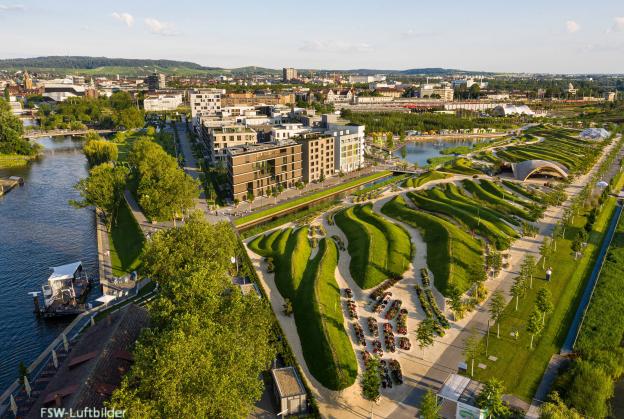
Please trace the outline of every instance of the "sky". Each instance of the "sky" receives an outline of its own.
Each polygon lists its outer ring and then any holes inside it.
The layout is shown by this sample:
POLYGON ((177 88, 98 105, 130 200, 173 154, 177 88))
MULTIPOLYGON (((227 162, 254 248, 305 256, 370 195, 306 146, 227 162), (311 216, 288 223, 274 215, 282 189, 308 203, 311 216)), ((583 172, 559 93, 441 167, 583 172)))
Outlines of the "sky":
POLYGON ((399 69, 439 67, 478 71, 545 73, 624 73, 624 0, 523 0, 519 2, 475 0, 420 1, 366 0, 261 0, 214 1, 166 0, 87 1, 69 0, 0 0, 0 59, 52 55, 73 55, 186 60, 209 66, 229 68, 253 65, 272 68, 288 67, 322 69, 399 69))

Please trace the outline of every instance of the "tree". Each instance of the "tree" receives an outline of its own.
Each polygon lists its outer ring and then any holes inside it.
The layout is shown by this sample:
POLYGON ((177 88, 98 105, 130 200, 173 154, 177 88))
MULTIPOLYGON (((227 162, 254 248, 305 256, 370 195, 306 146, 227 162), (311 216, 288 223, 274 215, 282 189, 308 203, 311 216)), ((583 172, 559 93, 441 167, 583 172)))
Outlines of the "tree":
POLYGON ((417 328, 416 333, 416 339, 420 348, 421 348, 423 354, 422 356, 424 360, 424 351, 426 347, 433 345, 434 341, 434 319, 428 318, 422 321, 421 321, 417 328))
POLYGON ((267 303, 253 294, 243 295, 231 281, 231 256, 240 256, 244 251, 231 227, 226 223, 210 224, 203 220, 203 214, 193 214, 182 227, 158 231, 146 244, 142 258, 144 274, 159 283, 159 296, 150 304, 151 325, 139 339, 133 352, 134 360, 132 368, 112 397, 109 405, 125 410, 131 417, 247 417, 262 393, 263 385, 260 375, 269 368, 275 356, 274 320, 267 303))
POLYGON ((471 365, 471 376, 474 376, 474 363, 475 359, 479 356, 482 351, 482 344, 481 340, 477 335, 477 331, 473 328, 470 332, 470 335, 464 340, 463 345, 463 354, 466 358, 466 361, 469 361, 471 365))
POLYGON ((23 138, 23 125, 20 119, 12 113, 11 109, 5 100, 0 99, 0 154, 8 154, 35 155, 39 148, 35 145, 31 145, 27 140, 23 138))
POLYGON ((583 416, 580 414, 573 408, 569 408, 561 399, 558 393, 555 391, 549 395, 549 401, 541 405, 540 410, 540 419, 583 419, 583 416))
POLYGON ((492 295, 490 300, 489 309, 491 319, 496 322, 497 326, 497 338, 500 338, 500 321, 502 318, 506 304, 506 302, 502 291, 495 291, 492 295))
POLYGON ((522 276, 517 276, 519 277, 514 278, 514 283, 510 289, 510 295, 516 299, 515 310, 516 312, 518 309, 519 298, 524 296, 526 292, 526 283, 522 276))
POLYGON ((393 135, 391 132, 388 132, 386 138, 386 145, 387 149, 391 150, 394 148, 394 144, 393 135))
POLYGON ((84 144, 83 150, 88 162, 91 167, 104 163, 117 160, 118 156, 117 144, 101 139, 99 140, 89 140, 84 144))
POLYGON ((551 245, 550 240, 548 237, 544 237, 543 243, 540 247, 540 254, 542 257, 542 269, 545 269, 545 266, 546 260, 549 256, 550 258, 551 250, 551 245))
POLYGON ((468 279, 473 286, 474 287, 475 295, 478 301, 482 301, 485 297, 485 288, 483 285, 487 278, 487 273, 484 268, 481 264, 476 264, 469 267, 468 272, 468 279))
POLYGON ((369 359, 361 379, 362 395, 367 401, 376 402, 380 396, 379 388, 381 384, 381 380, 379 372, 380 364, 379 359, 374 356, 369 359))
POLYGON ((291 299, 286 298, 284 301, 283 307, 283 311, 284 315, 289 316, 291 316, 293 313, 293 306, 291 301, 289 300, 291 299))
POLYGON ((529 279, 530 288, 532 289, 532 283, 533 277, 535 270, 536 261, 534 256, 530 254, 526 254, 521 264, 520 270, 523 277, 529 279))
POLYGON ((535 336, 540 334, 543 328, 543 324, 542 324, 540 312, 536 308, 529 316, 526 327, 526 331, 531 334, 530 348, 533 349, 533 341, 535 336))
POLYGON ((420 419, 438 419, 440 416, 439 412, 440 412, 441 407, 438 403, 436 394, 428 388, 423 398, 419 407, 420 411, 420 419))
POLYGON ((82 201, 73 200, 69 203, 76 207, 81 208, 93 206, 99 209, 103 212, 108 229, 115 222, 118 210, 124 199, 124 191, 129 170, 125 167, 121 166, 115 166, 110 163, 106 163, 93 167, 89 172, 89 177, 82 179, 73 187, 79 191, 82 201))
POLYGON ((458 287, 453 284, 449 288, 447 301, 452 312, 455 320, 456 321, 462 318, 465 311, 464 305, 462 301, 462 294, 458 287))
POLYGON ((508 416, 510 412, 509 408, 503 402, 504 387, 503 382, 495 378, 492 378, 485 382, 482 389, 477 397, 477 405, 479 408, 487 410, 489 417, 499 418, 508 416))
POLYGON ((552 311, 554 307, 552 300, 552 294, 549 289, 544 287, 539 290, 536 297, 536 305, 538 309, 542 314, 542 324, 545 324, 545 318, 546 314, 552 311))

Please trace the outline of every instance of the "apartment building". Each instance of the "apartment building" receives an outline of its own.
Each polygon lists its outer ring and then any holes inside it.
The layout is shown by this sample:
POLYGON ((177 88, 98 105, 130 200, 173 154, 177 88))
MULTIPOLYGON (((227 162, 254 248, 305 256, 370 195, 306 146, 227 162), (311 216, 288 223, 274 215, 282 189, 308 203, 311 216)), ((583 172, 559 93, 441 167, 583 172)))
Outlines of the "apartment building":
POLYGON ((154 73, 146 78, 146 82, 148 86, 149 91, 154 91, 164 89, 166 88, 166 78, 165 74, 159 73, 154 73))
POLYGON ((302 145, 292 140, 272 142, 231 147, 227 148, 225 152, 228 175, 228 185, 232 199, 239 200, 245 200, 250 196, 257 197, 269 194, 272 188, 281 186, 285 188, 292 187, 302 180, 302 145))
POLYGON ((447 101, 452 101, 454 96, 454 90, 451 86, 445 85, 423 84, 419 90, 419 97, 422 98, 438 98, 447 101))
POLYGON ((292 138, 310 130, 310 128, 306 127, 301 123, 285 123, 278 125, 274 126, 271 131, 271 136, 272 140, 277 141, 288 139, 292 138))
POLYGON ((206 147, 208 161, 213 164, 217 162, 225 160, 225 153, 228 148, 244 145, 249 145, 257 143, 257 134, 253 129, 240 125, 218 126, 207 126, 202 123, 201 133, 201 137, 206 147))
POLYGON ((303 180, 307 183, 321 180, 327 177, 335 175, 335 153, 334 155, 335 139, 333 136, 319 133, 305 133, 295 138, 295 141, 302 145, 302 164, 303 168, 302 172, 303 180))
POLYGON ((222 106, 222 97, 226 90, 218 89, 202 89, 200 90, 195 90, 190 92, 189 97, 192 121, 197 130, 200 125, 199 121, 203 117, 214 116, 221 112, 222 106))
POLYGON ((323 114, 321 124, 324 134, 334 138, 334 151, 335 171, 339 172, 346 173, 362 168, 364 165, 365 139, 364 125, 346 125, 339 123, 337 116, 333 114, 323 114))

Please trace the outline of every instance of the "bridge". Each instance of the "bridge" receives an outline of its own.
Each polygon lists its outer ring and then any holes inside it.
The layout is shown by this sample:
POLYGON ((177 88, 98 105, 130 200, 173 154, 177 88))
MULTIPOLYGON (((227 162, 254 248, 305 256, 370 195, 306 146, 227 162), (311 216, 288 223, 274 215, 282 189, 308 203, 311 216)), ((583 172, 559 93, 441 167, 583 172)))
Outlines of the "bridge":
POLYGON ((35 139, 44 137, 57 136, 80 136, 85 135, 89 132, 94 131, 98 134, 108 134, 116 132, 116 130, 107 129, 103 130, 82 129, 80 130, 57 129, 55 130, 44 131, 42 130, 35 130, 29 131, 24 134, 24 138, 29 139, 35 139))

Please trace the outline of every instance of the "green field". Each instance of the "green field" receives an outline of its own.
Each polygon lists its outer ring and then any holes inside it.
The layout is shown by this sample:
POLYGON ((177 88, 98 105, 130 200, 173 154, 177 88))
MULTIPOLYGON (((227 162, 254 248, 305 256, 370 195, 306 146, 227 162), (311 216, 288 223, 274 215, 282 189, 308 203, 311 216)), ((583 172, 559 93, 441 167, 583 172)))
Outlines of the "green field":
POLYGON ((127 205, 125 202, 120 207, 116 222, 112 227, 109 236, 110 254, 113 272, 113 275, 119 277, 135 271, 140 265, 140 256, 144 242, 144 236, 140 228, 127 205))
POLYGON ((427 183, 436 180, 445 179, 452 176, 451 174, 444 173, 433 170, 420 174, 419 176, 410 178, 405 181, 403 185, 405 187, 412 188, 416 188, 426 184, 427 183))
POLYGON ((464 293, 471 285, 469 278, 470 269, 483 266, 482 244, 460 228, 448 221, 427 213, 410 209, 400 195, 382 206, 382 213, 405 223, 419 230, 427 246, 427 264, 434 276, 434 282, 437 289, 444 294, 448 293, 450 287, 456 287, 464 293))
POLYGON ((280 204, 264 210, 258 211, 246 216, 234 220, 234 226, 240 226, 267 217, 269 217, 282 211, 305 204, 309 202, 324 198, 348 189, 351 189, 359 185, 365 184, 388 175, 392 173, 385 171, 358 178, 318 192, 280 204))
POLYGON ((350 207, 337 213, 334 217, 336 224, 346 235, 348 242, 348 249, 351 259, 349 268, 354 281, 363 289, 368 289, 378 285, 385 280, 391 277, 399 277, 407 268, 411 258, 411 242, 408 234, 400 227, 384 219, 378 215, 374 214, 370 205, 359 206, 350 207))
POLYGON ((540 261, 536 267, 537 273, 534 277, 533 286, 524 297, 520 299, 519 309, 515 312, 515 303, 507 305, 500 326, 500 339, 491 336, 489 343, 489 354, 499 358, 495 363, 483 356, 477 360, 487 366, 486 370, 475 369, 476 378, 481 381, 494 377, 503 380, 507 391, 516 395, 527 401, 531 400, 552 355, 559 352, 564 340, 582 294, 585 282, 593 266, 598 248, 602 240, 615 206, 615 200, 610 198, 595 223, 582 257, 575 261, 571 248, 572 242, 586 221, 586 214, 575 217, 574 227, 566 229, 565 238, 557 239, 557 250, 546 262, 546 267, 553 266, 553 276, 549 283, 544 282, 545 272, 540 261), (528 317, 533 310, 536 294, 541 287, 547 287, 552 293, 552 298, 555 308, 546 318, 546 324, 540 336, 535 339, 533 351, 529 349, 530 335, 525 330, 528 317), (510 333, 517 330, 521 334, 517 341, 511 337, 510 333))

